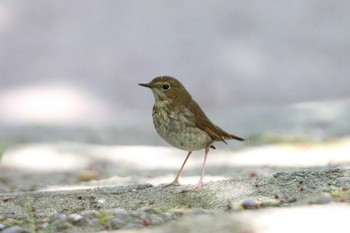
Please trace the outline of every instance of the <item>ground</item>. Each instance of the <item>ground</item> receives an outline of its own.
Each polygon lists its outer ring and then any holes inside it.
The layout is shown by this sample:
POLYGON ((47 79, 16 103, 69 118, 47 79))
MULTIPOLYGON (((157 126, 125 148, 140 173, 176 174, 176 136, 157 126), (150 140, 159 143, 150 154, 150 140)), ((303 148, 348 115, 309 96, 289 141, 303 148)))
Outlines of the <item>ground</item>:
POLYGON ((348 229, 345 217, 350 210, 350 174, 349 161, 350 140, 346 138, 320 144, 316 143, 278 144, 237 148, 233 151, 219 148, 215 151, 210 151, 205 180, 209 182, 199 191, 182 192, 186 185, 197 182, 203 156, 201 152, 195 152, 186 167, 181 180, 182 185, 166 187, 162 184, 172 181, 186 154, 176 149, 161 147, 133 146, 102 146, 70 143, 34 144, 25 144, 7 149, 3 155, 1 163, 0 226, 2 232, 92 232, 107 231, 130 232, 297 232, 327 232, 338 229, 348 229))

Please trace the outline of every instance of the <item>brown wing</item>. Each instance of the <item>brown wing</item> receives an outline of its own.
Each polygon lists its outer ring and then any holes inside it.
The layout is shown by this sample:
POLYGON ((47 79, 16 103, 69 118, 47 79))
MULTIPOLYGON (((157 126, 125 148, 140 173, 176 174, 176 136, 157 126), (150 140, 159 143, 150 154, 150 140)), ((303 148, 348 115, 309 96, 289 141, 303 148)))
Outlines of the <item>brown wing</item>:
POLYGON ((240 137, 226 132, 219 127, 213 124, 194 100, 191 100, 187 105, 188 109, 194 114, 196 121, 196 126, 209 134, 213 139, 217 141, 221 141, 227 144, 228 143, 224 140, 227 139, 235 139, 240 141, 244 141, 246 140, 240 137))

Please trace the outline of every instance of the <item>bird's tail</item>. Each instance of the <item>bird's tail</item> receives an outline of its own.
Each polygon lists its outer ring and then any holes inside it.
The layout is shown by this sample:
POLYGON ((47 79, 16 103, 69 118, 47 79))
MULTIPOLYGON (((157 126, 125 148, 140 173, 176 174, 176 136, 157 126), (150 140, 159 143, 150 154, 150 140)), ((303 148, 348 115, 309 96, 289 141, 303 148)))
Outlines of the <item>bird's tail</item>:
POLYGON ((231 134, 221 129, 220 127, 216 126, 216 133, 215 131, 216 140, 221 141, 227 144, 228 143, 224 140, 227 139, 234 139, 240 141, 245 141, 247 140, 243 138, 233 134, 231 134))
POLYGON ((232 134, 231 134, 224 135, 224 138, 227 139, 233 139, 241 141, 245 141, 247 140, 243 138, 232 134))

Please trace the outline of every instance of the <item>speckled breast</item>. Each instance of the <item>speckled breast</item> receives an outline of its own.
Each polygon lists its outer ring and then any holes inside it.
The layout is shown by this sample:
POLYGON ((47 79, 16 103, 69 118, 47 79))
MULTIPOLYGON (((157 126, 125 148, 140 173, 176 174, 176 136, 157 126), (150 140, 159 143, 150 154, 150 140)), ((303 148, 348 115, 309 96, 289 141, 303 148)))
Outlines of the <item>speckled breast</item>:
POLYGON ((153 122, 156 130, 161 137, 167 142, 173 146, 180 149, 188 151, 200 150, 210 145, 213 141, 211 137, 207 133, 200 129, 195 126, 193 118, 193 114, 186 108, 184 106, 176 107, 168 105, 165 103, 159 103, 153 106, 153 122))

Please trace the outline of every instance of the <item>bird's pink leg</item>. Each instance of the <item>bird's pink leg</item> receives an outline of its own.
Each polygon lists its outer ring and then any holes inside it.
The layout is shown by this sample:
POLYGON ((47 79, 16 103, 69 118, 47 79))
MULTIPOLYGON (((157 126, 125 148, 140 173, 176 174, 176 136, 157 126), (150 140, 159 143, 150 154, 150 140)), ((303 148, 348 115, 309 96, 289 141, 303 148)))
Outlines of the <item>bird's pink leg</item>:
POLYGON ((193 186, 189 189, 186 189, 182 191, 185 192, 192 190, 197 190, 201 188, 204 184, 203 180, 204 176, 205 169, 207 157, 208 157, 209 147, 208 147, 206 148, 205 149, 205 155, 202 168, 201 172, 201 176, 199 182, 193 186))
POLYGON ((187 161, 192 152, 193 151, 189 151, 188 154, 183 163, 174 181, 167 185, 165 186, 174 185, 180 185, 179 180, 179 178, 187 161))

